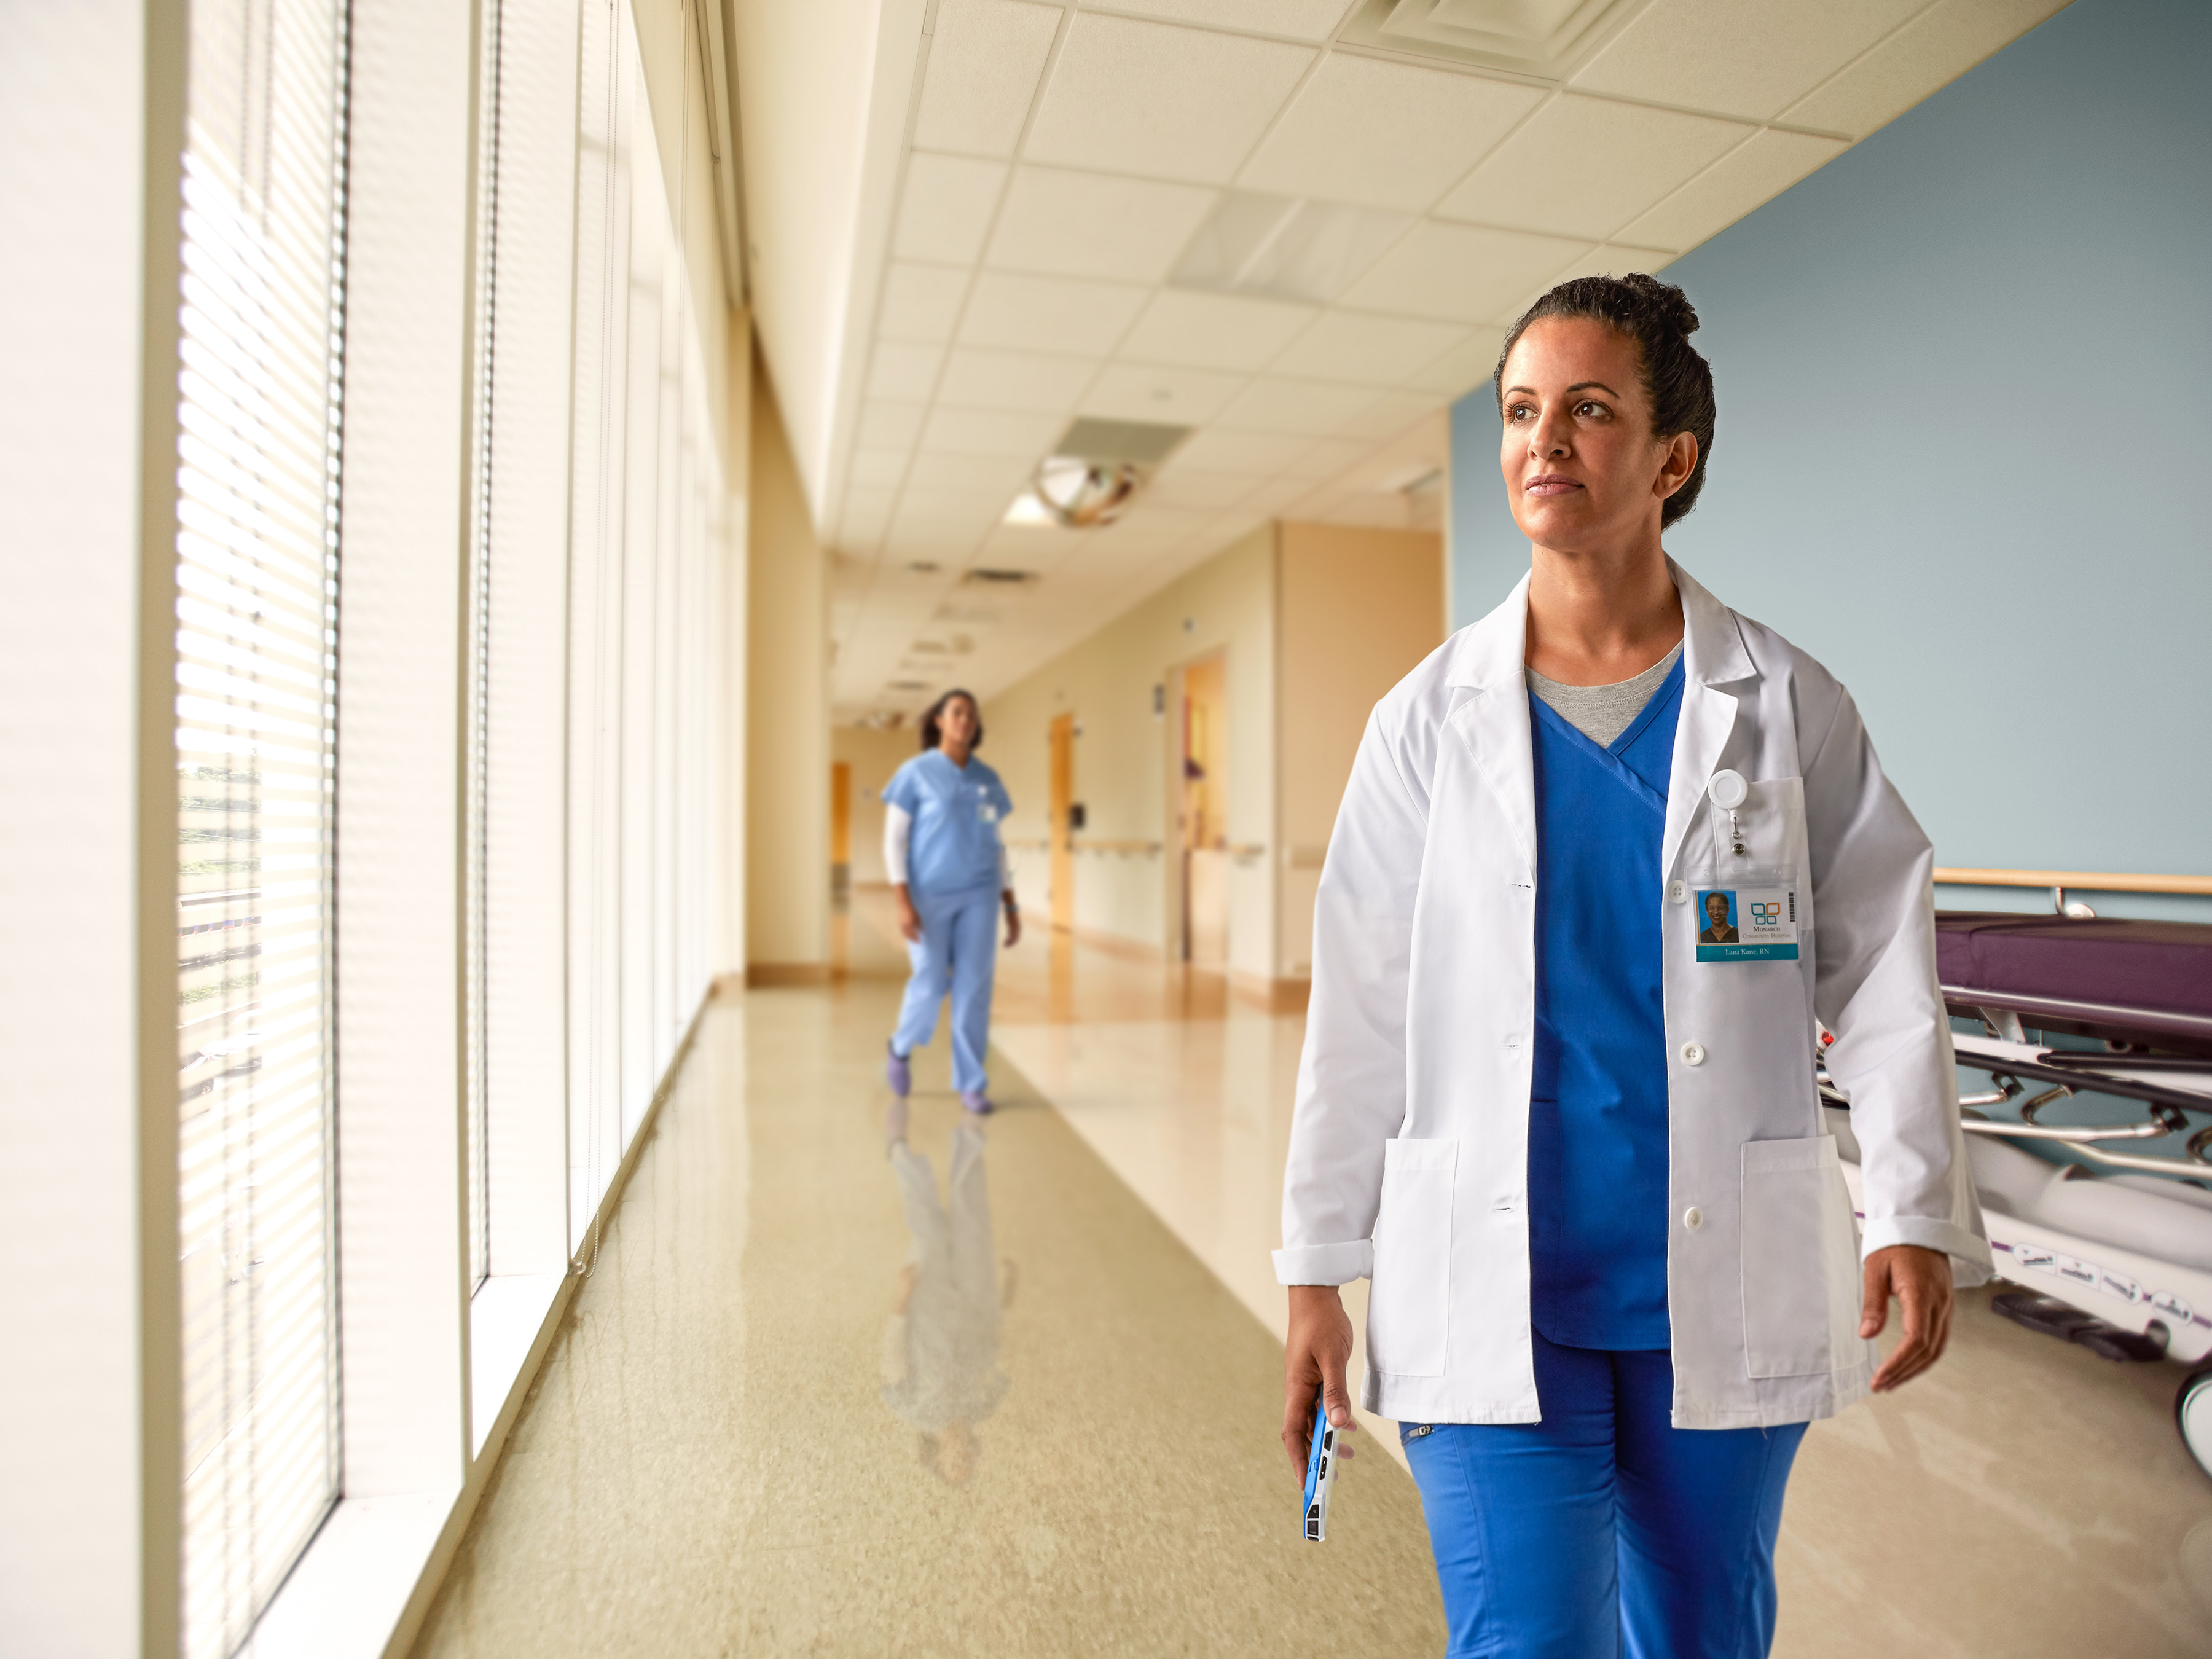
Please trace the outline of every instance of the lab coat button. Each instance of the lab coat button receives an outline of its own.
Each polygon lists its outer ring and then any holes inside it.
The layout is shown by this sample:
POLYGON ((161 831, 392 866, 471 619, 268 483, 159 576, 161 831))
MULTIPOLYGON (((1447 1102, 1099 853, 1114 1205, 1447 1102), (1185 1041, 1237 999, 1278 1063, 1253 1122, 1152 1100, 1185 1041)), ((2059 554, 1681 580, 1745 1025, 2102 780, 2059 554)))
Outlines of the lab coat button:
POLYGON ((1686 883, 1678 880, 1670 884, 1668 890, 1668 896, 1671 902, 1677 903, 1686 902, 1688 896, 1688 887, 1686 883))
POLYGON ((1692 1231, 1698 1230, 1701 1226, 1704 1219, 1701 1209, 1695 1206, 1692 1206, 1684 1212, 1683 1221, 1686 1228, 1692 1231))
POLYGON ((1705 1058, 1705 1052, 1700 1044, 1692 1042, 1683 1044, 1680 1051, 1682 1060, 1688 1066, 1696 1066, 1702 1065, 1705 1058))

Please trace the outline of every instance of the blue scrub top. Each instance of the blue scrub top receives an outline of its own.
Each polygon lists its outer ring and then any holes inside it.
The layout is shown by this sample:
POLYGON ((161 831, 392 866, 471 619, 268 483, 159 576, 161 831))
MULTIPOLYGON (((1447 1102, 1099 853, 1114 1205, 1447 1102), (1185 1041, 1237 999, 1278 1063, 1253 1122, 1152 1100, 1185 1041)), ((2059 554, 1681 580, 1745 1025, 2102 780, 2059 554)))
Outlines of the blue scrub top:
POLYGON ((1548 1341, 1565 1346, 1620 1350, 1670 1347, 1666 1279, 1669 1155, 1660 864, 1668 789, 1685 678, 1680 659, 1643 710, 1610 746, 1602 748, 1530 694, 1539 846, 1535 916, 1536 1021, 1528 1144, 1532 1323, 1548 1341))
POLYGON ((996 772, 971 755, 965 767, 957 766, 939 750, 932 749, 905 763, 882 792, 883 801, 908 811, 912 819, 908 846, 908 888, 915 896, 936 896, 998 889, 1002 868, 999 823, 1011 810, 1011 801, 996 772))

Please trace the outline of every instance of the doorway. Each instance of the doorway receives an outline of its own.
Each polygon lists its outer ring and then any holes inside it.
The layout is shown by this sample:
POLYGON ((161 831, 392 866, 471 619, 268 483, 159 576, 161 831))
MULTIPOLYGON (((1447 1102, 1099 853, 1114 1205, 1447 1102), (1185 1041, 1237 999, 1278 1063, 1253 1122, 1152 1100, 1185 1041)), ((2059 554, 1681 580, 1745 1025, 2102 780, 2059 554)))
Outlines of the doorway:
POLYGON ((1056 715, 1049 728, 1050 753, 1049 764, 1050 901, 1051 925, 1057 931, 1071 933, 1074 926, 1073 823, 1074 715, 1071 713, 1056 715))
POLYGON ((1181 674, 1181 760, 1176 836, 1182 859, 1182 959, 1193 966, 1222 972, 1227 967, 1229 925, 1228 752, 1225 653, 1218 653, 1185 665, 1181 674))

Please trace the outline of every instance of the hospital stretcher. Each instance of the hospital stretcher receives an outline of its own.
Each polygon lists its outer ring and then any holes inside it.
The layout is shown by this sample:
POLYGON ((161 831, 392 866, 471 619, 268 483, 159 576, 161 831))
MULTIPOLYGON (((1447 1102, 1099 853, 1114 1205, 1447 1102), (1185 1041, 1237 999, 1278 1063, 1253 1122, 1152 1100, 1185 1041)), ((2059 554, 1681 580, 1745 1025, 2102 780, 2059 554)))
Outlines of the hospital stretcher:
MULTIPOLYGON (((1995 1298, 1998 1312, 2115 1359, 2178 1361, 2189 1367, 2174 1398, 2177 1427, 2194 1458, 2212 1474, 2212 925, 1984 913, 1938 913, 1938 972, 1962 1075, 1962 1127, 1998 1275, 2022 1289, 1995 1298)), ((1846 1101, 1821 1068, 1817 1081, 1856 1206, 1862 1204, 1858 1159, 1846 1101)))

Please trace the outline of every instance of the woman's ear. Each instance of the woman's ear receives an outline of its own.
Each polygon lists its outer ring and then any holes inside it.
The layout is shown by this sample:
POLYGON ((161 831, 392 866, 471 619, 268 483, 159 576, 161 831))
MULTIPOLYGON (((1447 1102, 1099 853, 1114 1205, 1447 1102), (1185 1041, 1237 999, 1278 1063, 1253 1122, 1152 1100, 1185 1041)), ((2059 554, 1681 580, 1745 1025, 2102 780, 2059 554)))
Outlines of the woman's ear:
POLYGON ((1687 431, 1675 434, 1668 441, 1662 466, 1655 480, 1655 492, 1662 501, 1681 489, 1695 471, 1698 451, 1698 440, 1687 431))

